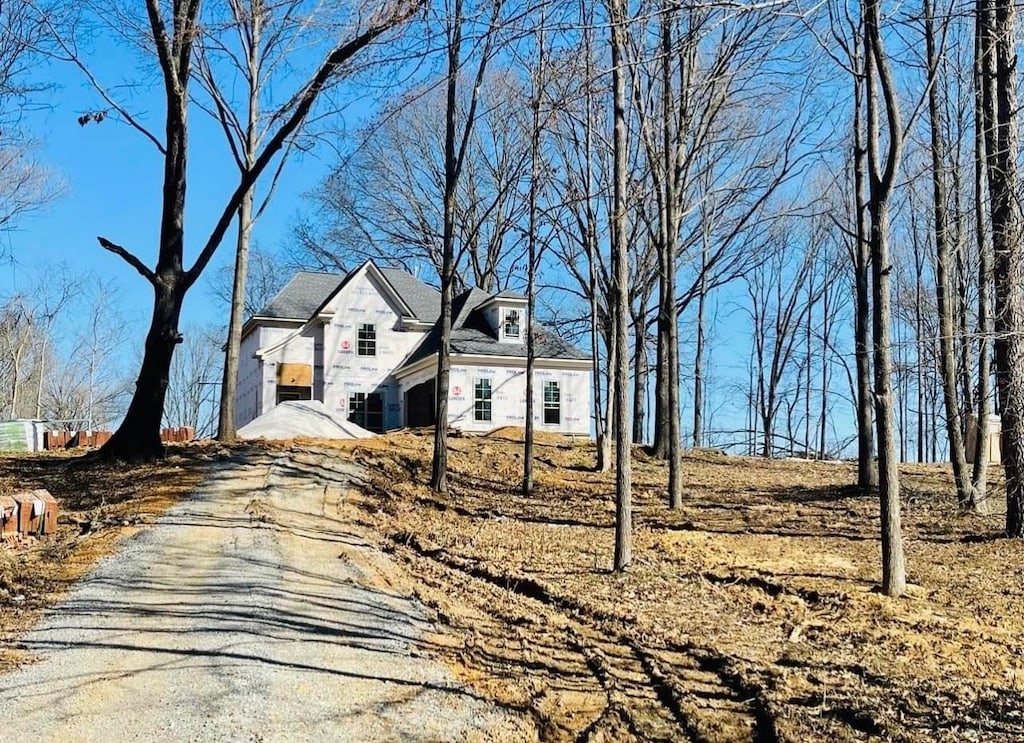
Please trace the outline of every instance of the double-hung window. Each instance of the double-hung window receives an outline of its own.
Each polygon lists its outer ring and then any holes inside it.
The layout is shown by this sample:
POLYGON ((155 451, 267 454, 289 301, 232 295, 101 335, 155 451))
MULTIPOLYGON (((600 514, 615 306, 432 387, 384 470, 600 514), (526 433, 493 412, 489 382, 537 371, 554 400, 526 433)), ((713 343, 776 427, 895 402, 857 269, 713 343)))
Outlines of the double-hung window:
POLYGON ((504 335, 506 339, 520 339, 520 311, 515 309, 506 309, 504 315, 504 335))
POLYGON ((492 419, 492 391, 491 380, 487 378, 476 379, 474 386, 474 420, 478 422, 490 422, 492 419))
POLYGON ((543 389, 544 398, 543 405, 543 420, 545 425, 559 425, 561 420, 560 395, 559 381, 545 381, 543 389))
POLYGON ((357 356, 376 356, 376 334, 375 325, 363 323, 358 325, 357 332, 357 356))

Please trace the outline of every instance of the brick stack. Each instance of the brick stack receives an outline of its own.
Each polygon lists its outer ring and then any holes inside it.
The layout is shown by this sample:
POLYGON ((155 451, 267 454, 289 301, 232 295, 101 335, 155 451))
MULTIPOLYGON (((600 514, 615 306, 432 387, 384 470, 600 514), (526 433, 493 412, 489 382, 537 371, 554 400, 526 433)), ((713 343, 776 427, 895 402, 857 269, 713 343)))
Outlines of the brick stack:
POLYGON ((168 428, 163 429, 161 433, 161 440, 165 443, 176 442, 181 443, 193 441, 195 437, 194 428, 186 426, 180 426, 182 427, 168 428))
POLYGON ((4 541, 21 541, 27 538, 34 538, 52 534, 57 530, 58 505, 56 500, 45 488, 36 490, 16 492, 10 495, 0 495, 0 538, 4 541))

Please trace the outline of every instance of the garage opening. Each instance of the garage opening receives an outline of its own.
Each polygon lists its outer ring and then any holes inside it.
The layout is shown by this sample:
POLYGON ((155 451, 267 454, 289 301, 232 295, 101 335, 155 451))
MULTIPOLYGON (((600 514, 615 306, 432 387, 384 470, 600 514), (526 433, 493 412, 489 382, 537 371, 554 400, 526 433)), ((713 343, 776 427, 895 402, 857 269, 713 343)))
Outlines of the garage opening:
POLYGON ((435 405, 435 395, 434 380, 430 379, 409 389, 405 394, 406 426, 415 428, 433 426, 436 420, 435 405))

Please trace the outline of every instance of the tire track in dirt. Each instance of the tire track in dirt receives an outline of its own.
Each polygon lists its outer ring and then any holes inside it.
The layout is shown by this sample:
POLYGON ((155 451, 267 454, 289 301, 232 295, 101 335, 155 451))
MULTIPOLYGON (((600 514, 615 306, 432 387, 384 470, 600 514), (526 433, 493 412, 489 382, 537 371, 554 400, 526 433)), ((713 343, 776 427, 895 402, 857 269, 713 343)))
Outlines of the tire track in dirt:
POLYGON ((554 595, 536 581, 497 575, 483 566, 423 545, 416 535, 393 535, 392 543, 453 570, 540 603, 559 612, 569 621, 578 648, 595 678, 609 697, 609 707, 620 714, 628 728, 643 740, 678 740, 679 732, 698 743, 724 740, 719 733, 725 728, 744 735, 729 740, 774 743, 780 739, 770 716, 764 712, 768 705, 752 687, 741 682, 736 675, 724 671, 730 659, 705 649, 698 653, 695 648, 650 649, 613 626, 617 620, 571 600, 554 595), (676 733, 666 736, 658 729, 669 725, 676 733), (636 714, 623 698, 641 710, 636 714), (657 724, 645 724, 652 719, 658 719, 657 724))
MULTIPOLYGON (((416 534, 384 534, 397 550, 405 550, 448 570, 539 603, 559 613, 568 623, 567 640, 580 656, 607 700, 604 711, 579 733, 576 740, 583 743, 599 730, 605 717, 614 716, 636 739, 658 741, 678 741, 682 736, 697 743, 710 743, 724 740, 774 743, 780 740, 766 702, 757 690, 728 671, 730 659, 698 646, 652 649, 622 630, 617 619, 554 593, 533 579, 498 575, 484 566, 423 544, 416 534)), ((288 463, 279 465, 322 478, 343 477, 350 483, 351 477, 322 460, 338 453, 306 447, 290 452, 288 463)), ((420 498, 417 504, 450 509, 451 504, 420 498)))

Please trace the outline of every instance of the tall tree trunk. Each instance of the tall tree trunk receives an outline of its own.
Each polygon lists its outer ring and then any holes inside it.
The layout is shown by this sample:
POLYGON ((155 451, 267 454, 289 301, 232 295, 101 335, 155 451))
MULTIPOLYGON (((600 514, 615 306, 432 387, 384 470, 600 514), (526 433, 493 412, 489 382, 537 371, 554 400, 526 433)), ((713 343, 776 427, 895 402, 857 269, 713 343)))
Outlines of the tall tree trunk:
POLYGON ((533 456, 534 452, 535 340, 533 329, 535 306, 535 287, 538 258, 537 243, 537 221, 540 166, 541 107, 545 72, 545 48, 544 33, 545 15, 542 8, 538 33, 538 58, 531 99, 530 182, 529 192, 528 261, 527 309, 526 328, 527 337, 526 398, 522 493, 526 495, 532 494, 534 487, 533 456))
POLYGON ((992 79, 984 85, 986 147, 994 262, 995 308, 994 320, 996 381, 1001 403, 1002 456, 1006 485, 1006 535, 1017 538, 1024 537, 1024 247, 1018 190, 1017 158, 1019 154, 1016 118, 1017 114, 1016 31, 1014 6, 1010 0, 978 0, 978 14, 984 25, 982 36, 983 58, 991 59, 992 79))
POLYGON ((871 338, 870 268, 871 254, 868 235, 866 193, 867 183, 867 147, 864 141, 863 118, 863 100, 865 84, 862 75, 854 74, 854 192, 856 227, 856 243, 854 252, 855 290, 854 332, 857 379, 857 409, 858 475, 857 483, 860 488, 872 488, 878 484, 878 470, 874 460, 873 405, 871 389, 871 338))
POLYGON ((449 28, 446 87, 445 149, 441 283, 440 342, 438 354, 435 389, 436 411, 431 486, 438 493, 448 493, 448 453, 447 449, 448 401, 450 382, 450 351, 455 269, 454 245, 455 237, 456 190, 459 178, 459 163, 456 150, 458 120, 457 95, 462 39, 462 0, 455 0, 453 16, 449 28))
POLYGON ((829 361, 831 330, 832 325, 831 320, 831 287, 832 277, 826 274, 822 289, 822 319, 821 368, 821 391, 819 421, 818 458, 824 460, 827 454, 826 437, 827 430, 828 394, 830 380, 829 373, 829 361))
POLYGON ((674 100, 672 84, 673 26, 676 4, 671 0, 666 0, 661 17, 662 127, 665 163, 664 170, 665 268, 664 280, 667 302, 665 307, 668 324, 667 348, 668 396, 668 498, 670 509, 682 509, 682 504, 680 380, 678 317, 675 309, 678 230, 678 217, 676 213, 680 187, 677 181, 677 145, 679 135, 674 126, 674 100))
POLYGON ((940 63, 936 47, 932 0, 924 0, 926 47, 929 68, 936 77, 929 89, 928 104, 931 135, 931 152, 936 258, 936 292, 939 327, 939 356, 947 435, 958 503, 963 510, 971 507, 971 490, 962 430, 958 391, 959 373, 957 368, 955 328, 951 287, 951 253, 945 169, 946 160, 941 121, 937 71, 940 63))
POLYGON ((224 442, 233 442, 236 438, 237 432, 236 409, 236 395, 240 354, 241 335, 244 317, 249 252, 253 222, 254 193, 251 189, 243 198, 238 214, 238 227, 228 334, 225 351, 225 360, 222 379, 217 439, 224 442))
POLYGON ((900 486, 897 449, 898 434, 895 426, 890 328, 891 314, 891 270, 889 244, 889 203, 901 154, 902 130, 892 75, 885 55, 879 23, 878 0, 867 0, 864 5, 865 64, 868 162, 870 170, 869 204, 871 257, 873 288, 873 313, 875 408, 878 443, 878 463, 882 552, 882 590, 887 596, 898 597, 906 591, 906 576, 902 537, 900 505, 900 486), (883 158, 881 152, 880 107, 884 109, 888 149, 883 158), (881 88, 884 103, 879 102, 876 84, 881 88))
POLYGON ((974 458, 972 481, 971 505, 974 512, 985 513, 989 510, 987 496, 989 414, 991 410, 991 350, 989 337, 991 333, 990 295, 992 255, 985 224, 986 152, 984 126, 987 121, 984 88, 993 81, 988 69, 991 48, 983 48, 982 35, 986 22, 982 14, 988 12, 988 0, 978 4, 975 22, 975 58, 974 63, 975 103, 975 129, 974 133, 975 161, 974 166, 975 236, 979 258, 978 264, 978 371, 974 458))
POLYGON ((172 358, 176 345, 182 341, 178 328, 184 290, 180 276, 176 281, 174 270, 166 271, 164 281, 154 287, 154 306, 152 319, 146 339, 143 361, 130 405, 122 423, 101 451, 104 457, 115 459, 153 459, 162 456, 164 449, 160 436, 161 426, 172 358))
POLYGON ((632 430, 632 443, 639 445, 644 444, 647 409, 647 386, 649 374, 648 356, 645 340, 645 322, 643 316, 643 297, 641 297, 641 309, 633 320, 634 336, 633 361, 633 407, 632 430))
POLYGON ((694 366, 693 429, 692 440, 694 448, 704 447, 704 385, 706 317, 706 300, 707 296, 705 280, 702 276, 698 297, 697 318, 697 336, 695 346, 694 366))
MULTIPOLYGON (((236 416, 236 396, 240 356, 241 335, 244 317, 249 254, 254 218, 255 183, 243 196, 238 212, 238 224, 231 304, 220 398, 217 439, 226 442, 234 441, 237 433, 236 416)), ((263 88, 261 56, 263 21, 266 10, 262 2, 253 2, 246 14, 240 7, 235 13, 240 32, 249 34, 245 43, 248 93, 245 138, 240 157, 248 171, 254 166, 259 146, 258 130, 260 114, 260 94, 263 88)))
POLYGON ((616 571, 624 571, 632 563, 632 514, 631 491, 632 484, 628 389, 629 361, 628 356, 629 278, 626 214, 627 180, 627 152, 625 72, 626 54, 626 6, 624 0, 608 0, 611 46, 613 109, 613 192, 611 220, 613 261, 614 330, 615 364, 614 399, 614 419, 616 458, 616 513, 614 567, 616 571))

